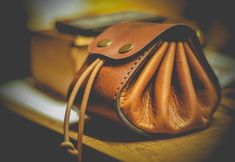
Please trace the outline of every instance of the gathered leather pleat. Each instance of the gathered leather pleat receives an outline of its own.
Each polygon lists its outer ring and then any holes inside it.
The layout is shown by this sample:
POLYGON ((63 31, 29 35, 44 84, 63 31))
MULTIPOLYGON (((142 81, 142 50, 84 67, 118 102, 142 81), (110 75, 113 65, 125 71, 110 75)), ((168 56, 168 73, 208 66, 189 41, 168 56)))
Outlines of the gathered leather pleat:
POLYGON ((192 50, 188 42, 178 41, 180 42, 163 42, 162 44, 148 61, 139 75, 135 77, 127 84, 128 88, 124 88, 121 96, 120 105, 120 109, 130 123, 134 125, 138 129, 151 133, 168 133, 172 134, 184 132, 193 128, 201 128, 207 125, 218 103, 218 97, 214 86, 196 57, 195 51, 192 50))

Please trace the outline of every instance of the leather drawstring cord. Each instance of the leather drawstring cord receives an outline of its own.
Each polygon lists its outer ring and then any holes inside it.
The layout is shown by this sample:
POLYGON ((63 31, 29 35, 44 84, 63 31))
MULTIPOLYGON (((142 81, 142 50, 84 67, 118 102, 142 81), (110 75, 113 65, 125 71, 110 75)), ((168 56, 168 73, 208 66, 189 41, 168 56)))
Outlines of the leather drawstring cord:
POLYGON ((100 59, 96 59, 83 73, 77 81, 74 87, 68 100, 64 119, 64 140, 61 144, 61 147, 66 147, 69 154, 75 155, 79 155, 78 157, 78 161, 81 162, 82 158, 82 153, 81 155, 82 149, 82 141, 84 129, 84 119, 89 96, 93 83, 97 74, 104 63, 104 61, 100 59), (81 104, 79 115, 78 127, 77 146, 77 150, 75 147, 71 141, 70 143, 69 130, 69 120, 72 107, 76 96, 82 85, 86 79, 89 75, 91 75, 90 76, 86 85, 81 104))

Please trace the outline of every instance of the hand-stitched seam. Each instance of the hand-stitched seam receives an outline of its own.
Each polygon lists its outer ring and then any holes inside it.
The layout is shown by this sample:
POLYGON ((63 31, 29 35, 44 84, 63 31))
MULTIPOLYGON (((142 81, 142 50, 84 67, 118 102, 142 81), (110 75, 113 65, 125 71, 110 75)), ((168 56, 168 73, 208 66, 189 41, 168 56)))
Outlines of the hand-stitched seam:
POLYGON ((126 78, 129 78, 129 76, 134 69, 134 68, 144 55, 139 56, 138 58, 130 68, 129 70, 124 77, 120 83, 115 93, 114 100, 114 104, 115 102, 115 100, 117 96, 117 94, 119 91, 124 82, 128 79, 126 78))
POLYGON ((114 98, 114 107, 115 105, 115 101, 117 97, 117 95, 120 89, 123 84, 127 79, 128 77, 129 79, 129 76, 134 69, 134 68, 137 64, 142 58, 146 58, 144 56, 149 53, 149 51, 150 49, 147 50, 143 53, 145 54, 140 55, 134 63, 130 68, 129 70, 124 77, 118 87, 115 93, 114 98))
POLYGON ((129 77, 131 73, 136 67, 137 63, 144 57, 147 52, 148 54, 148 49, 144 54, 138 57, 137 59, 130 68, 129 70, 124 77, 120 83, 115 93, 114 100, 114 106, 115 104, 115 100, 120 89, 123 84, 124 82, 125 84, 125 82, 129 77))

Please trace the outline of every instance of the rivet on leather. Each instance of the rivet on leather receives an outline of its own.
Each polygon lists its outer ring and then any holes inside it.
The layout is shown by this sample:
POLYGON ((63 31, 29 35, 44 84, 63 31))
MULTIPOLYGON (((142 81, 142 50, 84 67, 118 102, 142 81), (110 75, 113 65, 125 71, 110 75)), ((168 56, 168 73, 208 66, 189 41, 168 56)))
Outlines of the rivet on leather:
POLYGON ((112 40, 108 39, 104 39, 100 41, 99 41, 97 45, 97 46, 103 48, 101 47, 106 47, 110 45, 112 42, 112 40))
POLYGON ((124 45, 120 48, 119 53, 120 54, 121 54, 125 53, 129 51, 133 48, 133 44, 129 43, 124 45))

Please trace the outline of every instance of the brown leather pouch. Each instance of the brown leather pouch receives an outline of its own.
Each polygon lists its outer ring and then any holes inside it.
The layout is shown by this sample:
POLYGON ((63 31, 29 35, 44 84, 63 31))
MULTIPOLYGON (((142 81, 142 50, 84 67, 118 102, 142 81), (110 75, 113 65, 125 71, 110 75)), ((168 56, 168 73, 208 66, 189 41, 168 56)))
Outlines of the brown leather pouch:
MULTIPOLYGON (((78 150, 81 150, 81 142, 83 130, 83 120, 87 105, 89 94, 93 96, 88 106, 89 112, 117 121, 127 126, 136 132, 147 135, 153 135, 157 133, 162 133, 175 134, 180 133, 197 128, 204 128, 209 124, 220 100, 220 87, 217 79, 204 56, 202 49, 194 31, 187 26, 180 24, 156 24, 137 22, 130 22, 116 25, 108 29, 93 40, 89 48, 90 55, 86 65, 79 72, 70 88, 67 111, 65 119, 65 134, 68 134, 68 126, 69 112, 74 101, 76 95, 82 84, 86 83, 84 93, 79 93, 80 113, 78 143, 78 150)), ((74 149, 65 136, 65 141, 62 145, 70 148, 70 152, 74 152, 74 149)))
POLYGON ((62 146, 67 146, 70 153, 77 154, 78 152, 69 141, 68 132, 68 123, 70 111, 77 94, 79 94, 77 102, 80 106, 78 138, 78 150, 81 151, 81 142, 83 131, 83 120, 87 105, 88 107, 88 112, 119 122, 137 132, 146 135, 153 135, 160 133, 176 134, 197 128, 204 128, 209 124, 220 100, 220 87, 216 77, 204 56, 201 46, 193 30, 187 26, 182 24, 159 24, 136 22, 129 22, 119 24, 109 28, 95 39, 90 45, 88 49, 90 54, 83 67, 77 74, 71 86, 68 95, 68 104, 65 119, 64 131, 65 135, 65 140, 62 146), (90 93, 91 97, 88 105, 88 99, 90 93), (83 85, 83 91, 79 91, 83 85))
POLYGON ((175 24, 156 24, 135 22, 121 24, 111 27, 95 39, 89 47, 89 52, 91 57, 105 60, 104 66, 100 69, 93 86, 92 92, 106 101, 114 103, 115 108, 109 108, 117 112, 124 123, 128 126, 139 132, 146 133, 178 133, 195 128, 204 127, 208 124, 219 102, 220 96, 220 87, 216 78, 205 58, 201 47, 193 30, 185 25, 175 24), (101 44, 105 41, 111 40, 104 48, 101 44))

